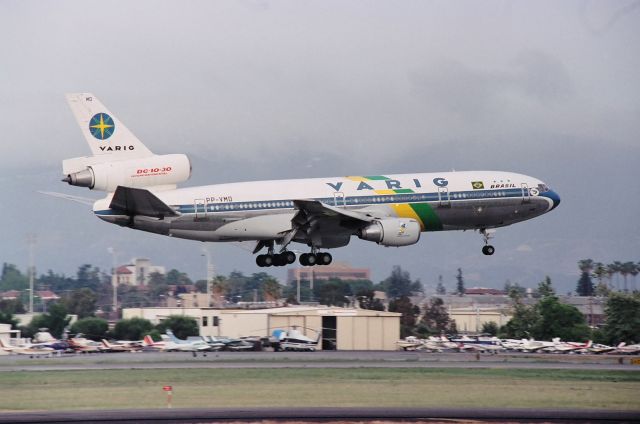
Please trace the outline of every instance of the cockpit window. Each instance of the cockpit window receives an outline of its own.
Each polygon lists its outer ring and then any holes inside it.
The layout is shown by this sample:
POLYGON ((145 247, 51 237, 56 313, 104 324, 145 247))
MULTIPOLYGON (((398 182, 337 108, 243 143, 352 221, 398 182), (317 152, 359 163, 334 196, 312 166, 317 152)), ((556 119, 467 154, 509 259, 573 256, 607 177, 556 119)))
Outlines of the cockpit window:
POLYGON ((538 184, 538 189, 540 193, 542 193, 546 192, 550 190, 548 186, 545 184, 538 184))

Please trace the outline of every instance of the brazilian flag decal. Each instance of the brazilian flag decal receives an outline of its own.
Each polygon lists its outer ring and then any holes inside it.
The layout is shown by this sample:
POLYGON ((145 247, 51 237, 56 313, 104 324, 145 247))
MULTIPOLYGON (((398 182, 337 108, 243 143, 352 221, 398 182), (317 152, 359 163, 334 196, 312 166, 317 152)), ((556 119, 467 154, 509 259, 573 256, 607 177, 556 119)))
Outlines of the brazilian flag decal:
POLYGON ((475 190, 480 189, 484 189, 484 185, 482 181, 473 181, 475 182, 471 182, 472 188, 475 190))

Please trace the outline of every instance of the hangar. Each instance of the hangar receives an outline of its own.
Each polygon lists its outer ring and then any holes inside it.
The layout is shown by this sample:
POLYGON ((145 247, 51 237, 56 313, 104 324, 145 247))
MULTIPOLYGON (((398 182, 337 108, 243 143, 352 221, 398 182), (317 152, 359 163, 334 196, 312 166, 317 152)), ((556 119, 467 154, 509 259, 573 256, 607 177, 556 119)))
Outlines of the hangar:
POLYGON ((193 317, 198 323, 201 335, 234 337, 255 336, 263 337, 271 335, 274 330, 296 328, 304 334, 312 338, 320 337, 320 347, 325 350, 396 350, 396 343, 400 336, 400 313, 387 312, 361 309, 307 306, 296 306, 264 309, 166 308, 128 308, 123 310, 123 318, 128 319, 135 317, 145 318, 156 324, 171 315, 181 315, 193 317))

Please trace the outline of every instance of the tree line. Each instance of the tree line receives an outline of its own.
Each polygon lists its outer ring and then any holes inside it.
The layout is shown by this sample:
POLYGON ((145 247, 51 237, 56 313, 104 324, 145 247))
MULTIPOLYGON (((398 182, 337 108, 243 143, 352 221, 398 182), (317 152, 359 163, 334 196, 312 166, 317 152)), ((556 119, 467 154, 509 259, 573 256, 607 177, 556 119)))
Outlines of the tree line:
MULTIPOLYGON (((457 333, 455 323, 449 316, 441 298, 433 296, 421 307, 412 303, 414 296, 423 294, 423 286, 419 280, 412 280, 408 272, 395 265, 389 276, 376 284, 368 280, 345 280, 335 279, 315 281, 312 289, 308 281, 302 281, 300 289, 301 299, 297 299, 297 282, 281 285, 275 277, 263 272, 246 275, 238 271, 216 277, 211 284, 212 295, 218 304, 285 299, 288 304, 310 301, 329 306, 357 306, 364 309, 385 310, 385 304, 375 295, 376 291, 385 292, 387 299, 387 311, 401 313, 401 337, 409 335, 421 336, 457 333)), ((545 340, 554 337, 578 341, 590 338, 604 342, 631 341, 640 334, 640 319, 631 306, 638 302, 638 294, 613 293, 611 289, 602 293, 608 296, 606 309, 608 318, 605 326, 595 332, 586 325, 583 316, 576 308, 560 303, 548 277, 532 292, 537 301, 534 305, 527 305, 523 300, 527 290, 517 284, 506 283, 505 290, 512 300, 513 319, 500 329, 495 323, 487 323, 483 331, 509 338, 533 338, 545 340)), ((86 264, 79 267, 75 277, 69 277, 49 271, 36 279, 36 283, 61 294, 61 300, 46 306, 46 317, 57 316, 61 309, 82 319, 95 317, 101 312, 110 310, 112 299, 111 277, 96 267, 86 264)), ((134 307, 157 306, 167 296, 193 290, 204 293, 208 284, 203 280, 193 282, 186 273, 173 269, 166 274, 150 274, 148 286, 144 287, 122 285, 117 288, 120 307, 134 307)), ((29 279, 13 265, 4 263, 0 276, 0 292, 12 289, 25 292, 29 279)), ((12 315, 24 312, 25 297, 21 299, 0 301, 0 322, 13 323, 12 315)), ((600 265, 590 260, 583 260, 578 263, 582 273, 592 276, 603 276, 600 265)), ((457 269, 455 294, 464 295, 464 280, 462 270, 457 269)), ((440 275, 436 291, 439 296, 446 293, 440 275)), ((606 284, 611 287, 613 274, 607 274, 606 284)), ((50 326, 36 320, 34 328, 50 326)), ((22 329, 26 336, 33 333, 33 329, 22 329)), ((628 276, 636 277, 629 268, 628 276)))
POLYGON ((141 318, 122 319, 117 322, 113 330, 109 330, 108 321, 102 318, 90 316, 79 319, 70 326, 71 319, 65 306, 61 303, 56 303, 45 313, 34 317, 32 321, 26 326, 18 326, 15 320, 11 323, 21 331, 23 337, 32 338, 41 329, 46 328, 51 335, 61 339, 66 331, 69 336, 82 336, 92 340, 98 341, 102 339, 133 340, 140 340, 147 335, 151 335, 153 339, 157 341, 161 340, 160 335, 165 333, 167 329, 171 329, 176 336, 183 339, 190 336, 197 336, 200 332, 195 318, 178 315, 171 315, 155 326, 148 320, 141 318))
POLYGON ((578 267, 580 270, 580 278, 577 283, 576 292, 579 296, 605 296, 611 291, 626 292, 636 292, 636 277, 640 271, 640 262, 626 261, 628 262, 615 261, 609 264, 605 264, 601 262, 597 262, 592 259, 583 259, 578 262, 578 267), (620 276, 623 281, 623 286, 620 285, 620 276), (594 278, 597 282, 597 284, 592 283, 594 278), (629 284, 629 277, 631 277, 631 284, 629 284))

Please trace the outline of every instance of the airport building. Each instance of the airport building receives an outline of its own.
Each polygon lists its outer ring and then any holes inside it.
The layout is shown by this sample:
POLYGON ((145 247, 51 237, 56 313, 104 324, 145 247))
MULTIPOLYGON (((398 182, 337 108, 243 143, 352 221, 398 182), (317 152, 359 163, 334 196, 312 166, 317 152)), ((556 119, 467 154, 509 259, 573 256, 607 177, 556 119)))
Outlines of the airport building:
POLYGON ((165 268, 162 266, 152 265, 150 260, 145 258, 133 258, 131 263, 117 267, 113 276, 112 277, 112 284, 120 285, 141 286, 147 286, 153 273, 165 274, 165 268))
POLYGON ((123 319, 138 317, 150 320, 153 324, 157 324, 171 315, 182 315, 192 317, 197 320, 202 336, 213 336, 240 337, 253 336, 264 337, 271 336, 275 329, 296 329, 311 338, 320 338, 319 348, 326 350, 396 350, 396 343, 400 336, 400 313, 396 313, 361 309, 306 306, 294 306, 265 309, 225 309, 203 308, 128 308, 123 310, 123 319))
POLYGON ((371 280, 370 268, 353 268, 347 263, 338 261, 329 265, 320 267, 301 267, 288 269, 287 276, 287 282, 290 284, 301 281, 314 281, 337 279, 348 281, 359 280, 371 280))
POLYGON ((483 325, 490 322, 494 322, 500 327, 506 324, 512 318, 511 311, 503 308, 487 307, 479 307, 449 308, 447 312, 452 320, 455 321, 458 332, 463 333, 473 333, 477 334, 482 332, 483 325))
MULTIPOLYGON (((499 326, 505 325, 512 317, 513 311, 513 301, 505 294, 500 294, 500 290, 493 293, 493 289, 473 288, 466 291, 464 296, 452 295, 439 295, 451 319, 455 321, 457 330, 463 333, 481 333, 483 323, 494 322, 499 326)), ((606 298, 571 296, 558 296, 560 302, 575 307, 583 314, 588 325, 595 326, 603 324, 605 319, 604 309, 606 298)), ((526 305, 532 306, 539 300, 529 295, 520 300, 526 305)), ((416 303, 426 303, 428 300, 421 300, 416 303)))

